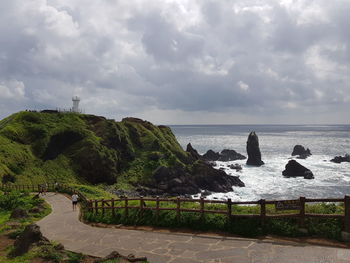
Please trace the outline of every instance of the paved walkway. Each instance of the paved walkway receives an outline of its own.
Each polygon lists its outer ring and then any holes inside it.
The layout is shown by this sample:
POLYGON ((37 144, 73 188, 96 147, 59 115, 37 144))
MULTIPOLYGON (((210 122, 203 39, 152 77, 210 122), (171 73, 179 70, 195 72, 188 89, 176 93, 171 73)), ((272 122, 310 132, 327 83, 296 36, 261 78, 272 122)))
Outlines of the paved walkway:
POLYGON ((86 225, 78 220, 78 211, 73 212, 70 200, 63 195, 50 193, 45 198, 52 207, 52 213, 38 222, 44 235, 49 239, 62 243, 66 249, 95 256, 105 256, 115 250, 124 255, 132 253, 138 256, 146 256, 151 263, 197 263, 201 262, 258 263, 350 263, 350 250, 344 249, 306 245, 302 246, 295 246, 252 239, 198 235, 177 233, 165 233, 109 228, 99 228, 86 225))

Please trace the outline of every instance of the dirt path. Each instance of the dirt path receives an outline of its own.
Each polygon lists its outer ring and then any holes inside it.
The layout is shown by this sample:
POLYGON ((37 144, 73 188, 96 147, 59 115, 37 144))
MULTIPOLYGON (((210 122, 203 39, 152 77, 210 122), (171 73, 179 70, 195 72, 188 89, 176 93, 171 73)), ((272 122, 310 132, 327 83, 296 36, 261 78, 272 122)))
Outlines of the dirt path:
POLYGON ((135 230, 93 227, 80 222, 78 218, 80 212, 72 210, 70 199, 60 194, 49 193, 45 197, 46 201, 52 206, 52 213, 38 222, 44 235, 49 239, 62 243, 68 250, 96 256, 103 257, 115 250, 124 255, 132 253, 138 256, 146 256, 151 263, 188 263, 213 262, 261 263, 350 263, 350 250, 348 249, 315 246, 309 245, 291 245, 287 243, 228 237, 197 235, 185 233, 164 233, 135 230))

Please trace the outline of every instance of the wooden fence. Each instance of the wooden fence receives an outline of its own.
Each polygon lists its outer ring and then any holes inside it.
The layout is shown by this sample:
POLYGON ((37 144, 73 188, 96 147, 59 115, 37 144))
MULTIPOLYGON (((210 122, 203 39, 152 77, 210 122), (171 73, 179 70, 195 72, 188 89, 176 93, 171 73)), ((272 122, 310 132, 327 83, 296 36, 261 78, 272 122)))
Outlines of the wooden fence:
MULTIPOLYGON (((298 218, 300 228, 305 225, 305 218, 311 217, 322 218, 337 218, 344 219, 344 228, 345 232, 350 233, 350 196, 347 195, 343 198, 309 198, 301 197, 296 200, 267 200, 263 199, 256 201, 246 201, 240 202, 229 199, 227 201, 217 200, 207 200, 203 198, 197 199, 185 199, 178 197, 174 199, 168 198, 146 198, 142 197, 136 198, 130 198, 126 197, 106 200, 89 200, 80 192, 73 187, 65 184, 59 184, 58 192, 77 193, 84 204, 84 209, 96 214, 100 213, 104 214, 106 210, 111 210, 113 217, 116 213, 116 209, 120 209, 124 210, 124 216, 128 217, 129 213, 129 209, 138 209, 140 217, 145 210, 154 210, 156 214, 156 221, 159 217, 160 211, 176 211, 176 216, 179 221, 182 212, 186 212, 199 213, 202 220, 205 213, 214 214, 219 214, 226 215, 228 220, 236 218, 259 218, 263 225, 267 218, 298 218), (325 203, 323 202, 340 203, 344 203, 344 214, 324 214, 306 213, 305 208, 305 203, 325 203), (268 214, 266 211, 266 205, 274 205, 285 202, 298 202, 298 209, 292 209, 299 211, 296 213, 288 213, 268 214), (234 214, 233 205, 260 205, 260 214, 234 214), (195 203, 199 204, 199 209, 187 208, 181 207, 181 203, 195 203), (220 204, 223 209, 219 210, 215 209, 205 209, 205 204, 220 204), (176 204, 176 207, 167 207, 161 206, 161 202, 171 203, 176 204), (147 206, 145 202, 153 202, 153 206, 147 206), (136 201, 137 205, 130 205, 130 201, 136 201)), ((0 184, 0 189, 4 191, 9 191, 13 190, 22 191, 40 191, 44 184, 34 185, 16 185, 0 184)), ((47 191, 54 191, 55 187, 54 183, 48 183, 47 191)))
MULTIPOLYGON (((55 183, 47 183, 47 186, 44 182, 43 184, 32 185, 26 184, 28 185, 5 184, 0 184, 0 190, 7 192, 14 190, 17 191, 29 191, 33 192, 52 191, 56 191, 55 187, 55 183)), ((89 201, 82 193, 73 187, 66 184, 64 184, 58 183, 57 187, 57 191, 60 192, 64 192, 69 194, 76 193, 84 204, 87 204, 89 201)))
POLYGON ((207 200, 203 198, 197 199, 183 199, 179 197, 175 199, 165 198, 146 198, 142 197, 136 198, 130 198, 126 197, 122 198, 106 200, 89 200, 87 208, 90 212, 97 214, 100 213, 104 214, 106 210, 111 210, 112 215, 114 216, 118 208, 124 210, 124 216, 128 217, 129 213, 129 209, 138 209, 142 217, 143 211, 150 210, 154 210, 156 215, 156 220, 158 220, 160 211, 176 211, 176 216, 179 221, 182 213, 183 212, 199 213, 202 220, 205 213, 226 215, 228 220, 231 220, 235 218, 259 218, 262 224, 264 224, 267 218, 298 218, 299 224, 301 228, 305 225, 305 218, 309 217, 326 218, 337 218, 344 219, 345 232, 350 232, 350 196, 346 196, 343 198, 309 198, 301 197, 296 200, 267 200, 263 199, 256 201, 246 201, 240 202, 229 199, 227 201, 215 200, 207 200), (344 214, 325 214, 305 213, 305 203, 319 203, 321 202, 344 203, 344 214), (299 210, 298 213, 288 213, 268 214, 266 211, 266 205, 270 204, 275 205, 282 202, 294 202, 297 201, 300 205, 299 209, 291 209, 294 210, 299 210), (235 214, 234 212, 233 205, 260 205, 260 214, 235 214), (199 204, 199 209, 187 208, 180 207, 182 203, 195 203, 199 204), (205 209, 205 204, 218 204, 222 205, 222 209, 205 209), (161 202, 174 203, 177 207, 167 207, 161 206, 161 202), (130 205, 129 201, 136 201, 137 205, 130 205), (145 202, 153 202, 153 206, 147 206, 145 202))

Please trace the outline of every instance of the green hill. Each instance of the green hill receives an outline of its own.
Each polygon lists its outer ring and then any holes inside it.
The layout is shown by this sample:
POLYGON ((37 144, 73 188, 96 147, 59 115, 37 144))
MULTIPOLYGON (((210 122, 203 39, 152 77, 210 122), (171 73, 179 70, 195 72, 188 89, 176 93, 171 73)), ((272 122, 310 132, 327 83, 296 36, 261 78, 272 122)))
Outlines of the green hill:
POLYGON ((201 161, 197 160, 182 149, 169 127, 163 126, 155 126, 149 122, 134 118, 126 118, 119 122, 98 116, 72 113, 61 113, 53 111, 33 112, 24 111, 14 114, 0 121, 0 177, 3 183, 14 182, 20 184, 38 183, 55 181, 71 183, 96 184, 103 183, 114 184, 119 188, 137 188, 153 193, 164 193, 168 192, 179 193, 194 193, 202 189, 210 189, 215 187, 203 187, 204 184, 216 183, 221 186, 222 190, 227 191, 235 184, 230 178, 201 161))

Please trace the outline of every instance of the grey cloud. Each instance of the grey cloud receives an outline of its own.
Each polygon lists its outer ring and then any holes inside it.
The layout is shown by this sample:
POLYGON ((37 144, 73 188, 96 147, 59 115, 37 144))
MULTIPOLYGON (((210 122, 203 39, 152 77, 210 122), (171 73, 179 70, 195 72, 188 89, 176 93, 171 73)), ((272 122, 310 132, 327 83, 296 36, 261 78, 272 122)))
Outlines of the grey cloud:
MULTIPOLYGON (((259 119, 274 122, 290 120, 304 122, 315 119, 320 120, 323 113, 328 112, 323 122, 332 122, 332 112, 346 118, 345 112, 350 110, 349 83, 349 45, 350 41, 348 13, 350 4, 343 1, 299 1, 294 5, 282 4, 278 1, 177 1, 167 2, 155 0, 149 1, 112 2, 108 1, 95 2, 60 0, 43 1, 37 0, 29 1, 16 0, 0 2, 0 72, 0 116, 4 117, 12 112, 27 108, 43 108, 70 107, 72 95, 77 94, 83 98, 82 103, 87 112, 119 118, 126 115, 143 114, 155 111, 164 116, 166 112, 184 113, 183 119, 188 121, 192 115, 195 120, 201 114, 211 116, 222 116, 224 122, 233 120, 229 118, 232 114, 242 121, 259 119), (13 83, 23 83, 24 93, 15 99, 8 94, 17 94, 13 83)), ((181 122, 181 116, 175 116, 174 121, 181 122)))

